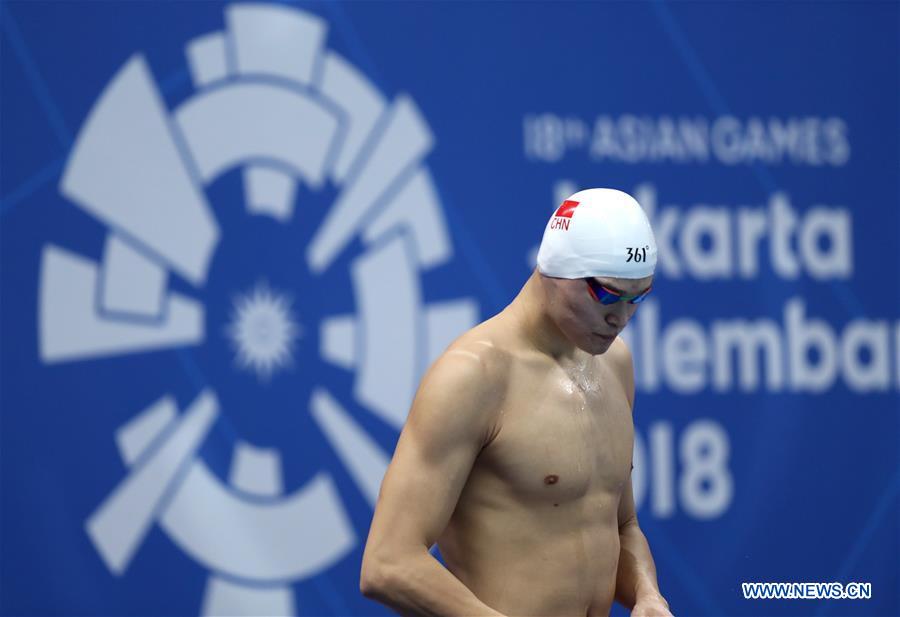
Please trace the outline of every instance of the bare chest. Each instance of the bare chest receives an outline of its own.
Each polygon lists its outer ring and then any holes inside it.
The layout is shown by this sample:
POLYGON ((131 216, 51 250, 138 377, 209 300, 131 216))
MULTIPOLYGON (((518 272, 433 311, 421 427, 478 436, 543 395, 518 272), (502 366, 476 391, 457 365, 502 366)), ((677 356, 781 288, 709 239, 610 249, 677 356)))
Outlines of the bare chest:
POLYGON ((516 372, 502 411, 500 430, 493 442, 482 453, 478 466, 523 501, 561 504, 600 492, 618 495, 630 474, 633 440, 633 425, 630 410, 623 387, 613 374, 599 369, 594 371, 536 370, 524 368, 516 372))

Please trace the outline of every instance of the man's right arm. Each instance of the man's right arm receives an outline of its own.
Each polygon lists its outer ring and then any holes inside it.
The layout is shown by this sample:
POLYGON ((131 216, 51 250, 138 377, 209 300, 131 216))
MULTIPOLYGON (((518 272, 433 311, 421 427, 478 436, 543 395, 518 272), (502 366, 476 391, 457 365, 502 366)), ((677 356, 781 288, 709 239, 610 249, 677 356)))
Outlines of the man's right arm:
POLYGON ((476 615, 501 615, 481 601, 428 552, 447 525, 477 455, 491 437, 503 395, 502 378, 498 377, 499 364, 489 360, 492 349, 481 347, 476 350, 456 344, 435 362, 422 380, 381 487, 363 558, 360 585, 362 594, 387 605, 403 615, 443 616, 476 615))

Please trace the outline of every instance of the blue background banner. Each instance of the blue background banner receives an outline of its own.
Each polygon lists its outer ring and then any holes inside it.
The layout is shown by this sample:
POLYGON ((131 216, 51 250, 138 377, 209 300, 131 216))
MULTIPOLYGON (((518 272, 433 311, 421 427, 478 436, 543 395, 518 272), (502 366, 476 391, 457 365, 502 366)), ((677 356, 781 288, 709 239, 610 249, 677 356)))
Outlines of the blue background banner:
POLYGON ((390 615, 357 592, 360 561, 379 485, 420 377, 459 333, 505 308, 529 276, 545 223, 562 198, 583 187, 608 186, 631 192, 649 213, 661 248, 654 291, 625 332, 636 362, 634 498, 659 571, 660 586, 676 615, 900 615, 900 36, 900 6, 895 2, 743 3, 321 3, 3 2, 0 47, 0 312, 0 612, 5 615, 220 614, 227 610, 304 615, 390 615), (871 582, 869 600, 744 600, 742 581, 871 582))

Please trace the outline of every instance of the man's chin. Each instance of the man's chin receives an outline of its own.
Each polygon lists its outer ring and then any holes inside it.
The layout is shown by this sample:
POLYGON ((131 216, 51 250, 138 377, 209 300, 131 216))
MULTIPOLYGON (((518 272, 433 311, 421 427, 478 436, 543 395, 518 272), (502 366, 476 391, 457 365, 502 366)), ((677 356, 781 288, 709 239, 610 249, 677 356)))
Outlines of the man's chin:
POLYGON ((587 352, 593 355, 601 355, 610 349, 616 337, 605 337, 592 333, 590 340, 590 349, 583 349, 587 352))

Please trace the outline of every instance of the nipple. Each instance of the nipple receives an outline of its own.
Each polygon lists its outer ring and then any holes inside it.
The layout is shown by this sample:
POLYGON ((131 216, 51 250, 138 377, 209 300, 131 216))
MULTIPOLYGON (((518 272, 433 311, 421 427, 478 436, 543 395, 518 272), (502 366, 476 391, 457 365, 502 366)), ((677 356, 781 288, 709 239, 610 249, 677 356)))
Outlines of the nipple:
POLYGON ((552 475, 547 475, 544 479, 544 483, 547 485, 557 484, 559 477, 558 475, 550 474, 552 475))

